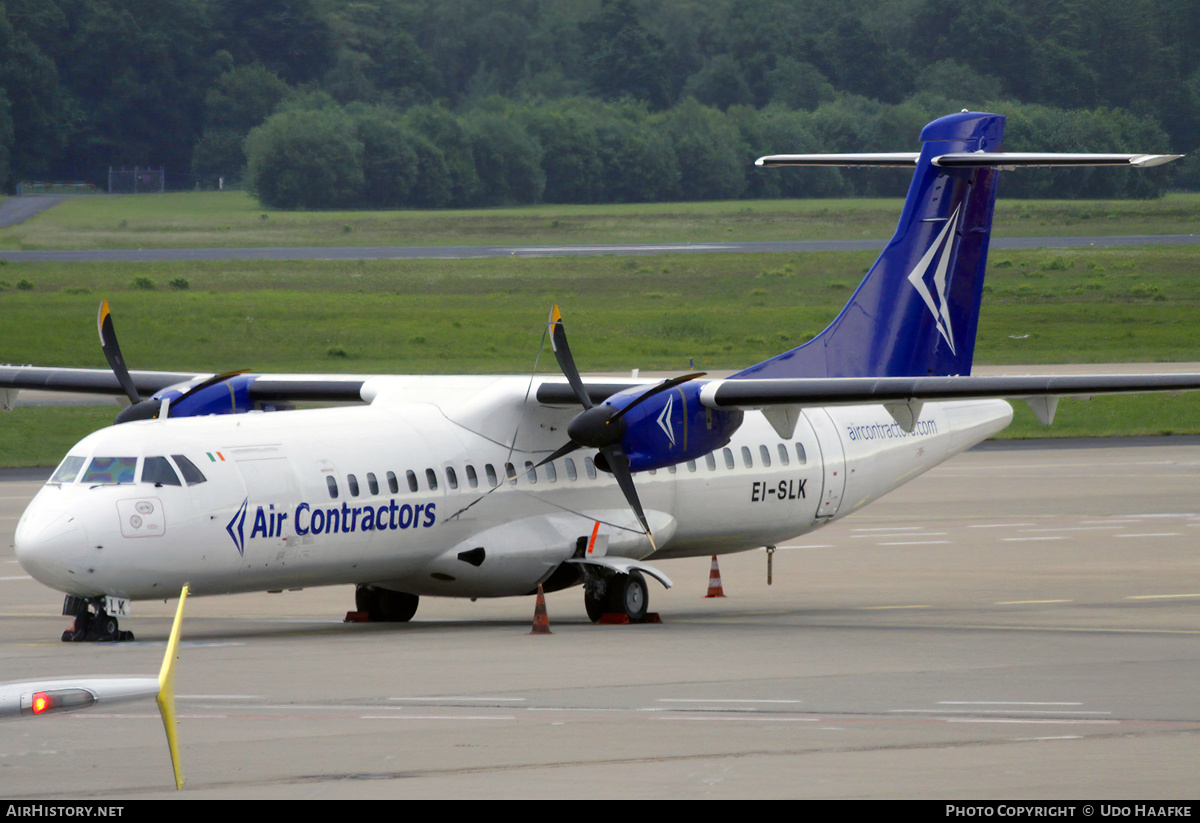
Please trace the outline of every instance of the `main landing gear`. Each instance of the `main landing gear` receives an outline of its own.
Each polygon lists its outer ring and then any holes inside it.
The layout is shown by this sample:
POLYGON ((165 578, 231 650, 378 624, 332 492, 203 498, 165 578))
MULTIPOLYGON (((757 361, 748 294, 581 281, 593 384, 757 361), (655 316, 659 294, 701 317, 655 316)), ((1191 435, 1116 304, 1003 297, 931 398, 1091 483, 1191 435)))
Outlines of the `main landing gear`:
POLYGON ((625 616, 631 623, 645 620, 648 609, 648 587, 642 574, 635 569, 627 573, 588 573, 584 585, 585 609, 590 620, 595 623, 607 616, 625 616))
POLYGON ((415 614, 419 601, 419 596, 376 587, 369 585, 361 584, 356 586, 355 598, 357 611, 367 615, 368 622, 409 622, 415 614))
POLYGON ((64 631, 61 638, 62 642, 122 642, 135 640, 132 631, 120 630, 117 618, 108 614, 105 610, 105 599, 101 597, 88 600, 77 596, 67 595, 64 602, 63 614, 75 616, 74 626, 64 631))

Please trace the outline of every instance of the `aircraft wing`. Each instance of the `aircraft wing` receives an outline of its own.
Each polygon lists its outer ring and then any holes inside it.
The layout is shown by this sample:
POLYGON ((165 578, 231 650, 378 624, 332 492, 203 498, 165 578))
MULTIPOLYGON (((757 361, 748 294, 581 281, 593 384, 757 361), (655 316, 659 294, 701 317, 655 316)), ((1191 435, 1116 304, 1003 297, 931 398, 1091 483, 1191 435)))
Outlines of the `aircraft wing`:
POLYGON ((1108 394, 1199 390, 1200 374, 1111 374, 1107 375, 998 375, 994 376, 906 377, 733 379, 709 381, 701 393, 702 403, 714 408, 755 408, 772 405, 842 405, 892 402, 954 400, 978 398, 1018 398, 1056 396, 1089 396, 1108 394))
POLYGON ((935 377, 900 377, 733 379, 712 381, 702 388, 699 398, 704 405, 717 409, 761 409, 782 436, 789 436, 796 416, 784 410, 808 406, 882 404, 905 431, 911 431, 919 416, 923 402, 993 398, 1024 399, 1041 423, 1048 425, 1053 421, 1058 398, 1065 396, 1088 397, 1099 395, 1200 390, 1200 374, 1169 374, 943 376, 935 377))
MULTIPOLYGON (((362 401, 361 388, 368 378, 362 375, 328 375, 246 374, 251 381, 248 390, 250 398, 258 402, 315 401, 362 401)), ((93 369, 0 365, 0 390, 37 390, 125 397, 125 392, 111 369, 93 369)), ((185 372, 131 371, 130 376, 139 394, 148 397, 165 388, 203 381, 215 376, 209 373, 185 372)))
MULTIPOLYGON (((125 394, 115 374, 109 369, 84 369, 1 365, 0 370, 0 389, 37 390, 120 396, 125 394)), ((148 396, 168 386, 210 376, 196 373, 135 371, 130 373, 138 392, 148 396)))
MULTIPOLYGON (((566 382, 556 382, 546 381, 539 384, 536 393, 536 399, 541 403, 549 405, 559 405, 578 406, 579 402, 571 386, 566 382)), ((644 381, 640 383, 630 382, 624 383, 584 382, 583 386, 593 404, 603 403, 607 398, 621 391, 637 386, 644 386, 653 385, 653 381, 648 384, 644 381)))

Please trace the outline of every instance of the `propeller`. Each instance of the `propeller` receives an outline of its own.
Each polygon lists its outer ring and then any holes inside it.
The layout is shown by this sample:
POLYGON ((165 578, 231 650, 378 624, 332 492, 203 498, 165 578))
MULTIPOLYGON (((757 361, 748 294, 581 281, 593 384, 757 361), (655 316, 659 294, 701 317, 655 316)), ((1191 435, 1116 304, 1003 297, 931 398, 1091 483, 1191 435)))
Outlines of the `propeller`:
POLYGON ((141 401, 123 357, 116 336, 113 321, 107 301, 103 299, 98 312, 97 323, 101 346, 106 358, 120 385, 130 400, 131 405, 137 405, 141 401))
POLYGON ((691 373, 668 379, 648 389, 622 408, 606 404, 594 405, 585 388, 570 351, 559 307, 554 305, 549 320, 552 348, 559 366, 584 410, 573 418, 567 428, 569 442, 537 464, 536 468, 581 448, 593 448, 598 450, 597 466, 613 474, 627 502, 637 518, 652 547, 656 547, 633 481, 628 458, 621 445, 626 429, 624 418, 628 412, 655 396, 693 379, 703 376, 704 372, 691 373))
MULTIPOLYGON (((157 418, 162 410, 164 399, 152 397, 144 400, 140 397, 126 364, 116 337, 115 327, 107 301, 103 299, 98 312, 97 323, 101 346, 109 365, 131 404, 117 415, 115 422, 119 424, 130 421, 157 418)), ((249 371, 245 369, 210 377, 185 390, 171 402, 178 404, 202 390, 249 371)), ((169 404, 166 416, 170 416, 171 408, 169 404)))

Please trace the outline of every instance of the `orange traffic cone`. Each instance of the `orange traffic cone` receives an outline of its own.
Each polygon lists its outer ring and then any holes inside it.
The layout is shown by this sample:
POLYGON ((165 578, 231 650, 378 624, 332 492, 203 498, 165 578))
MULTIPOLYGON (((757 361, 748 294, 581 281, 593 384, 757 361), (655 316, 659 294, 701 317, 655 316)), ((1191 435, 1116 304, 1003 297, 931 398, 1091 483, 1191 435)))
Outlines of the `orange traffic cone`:
POLYGON ((722 586, 717 560, 717 556, 713 554, 708 589, 705 598, 725 597, 722 586))
POLYGON ((539 583, 533 624, 531 634, 551 634, 542 586, 539 583))

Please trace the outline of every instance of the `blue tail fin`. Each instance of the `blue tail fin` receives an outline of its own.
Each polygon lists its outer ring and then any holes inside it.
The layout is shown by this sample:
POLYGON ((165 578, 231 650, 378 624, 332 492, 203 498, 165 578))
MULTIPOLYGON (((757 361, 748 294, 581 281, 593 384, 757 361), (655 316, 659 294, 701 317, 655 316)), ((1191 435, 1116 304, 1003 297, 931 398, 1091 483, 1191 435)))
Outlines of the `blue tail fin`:
POLYGON ((919 155, 821 155, 766 158, 764 165, 915 165, 915 174, 894 236, 835 321, 811 342, 739 372, 733 378, 967 375, 971 370, 996 191, 998 169, 985 166, 948 167, 936 165, 934 159, 953 154, 1000 151, 1005 118, 992 114, 963 112, 937 119, 922 130, 923 149, 919 155))

